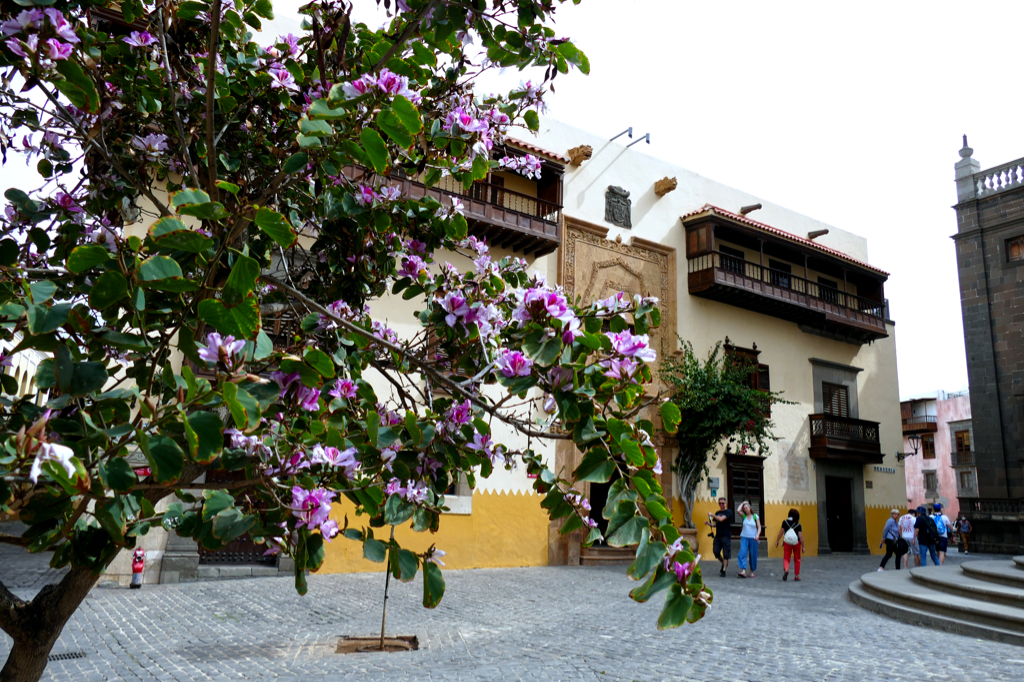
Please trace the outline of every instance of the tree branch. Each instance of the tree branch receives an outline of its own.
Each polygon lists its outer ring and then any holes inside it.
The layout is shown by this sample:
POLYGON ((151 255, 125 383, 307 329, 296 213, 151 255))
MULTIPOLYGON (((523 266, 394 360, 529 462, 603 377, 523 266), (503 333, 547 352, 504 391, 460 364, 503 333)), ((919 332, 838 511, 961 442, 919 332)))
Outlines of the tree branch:
POLYGON ((221 0, 213 0, 211 6, 211 14, 210 35, 207 54, 206 77, 206 138, 208 169, 208 193, 213 201, 217 201, 217 157, 215 152, 214 125, 214 104, 217 49, 219 42, 219 32, 221 5, 221 0))
POLYGON ((0 578, 0 628, 13 638, 20 630, 16 613, 25 607, 26 602, 16 596, 6 587, 0 578))
POLYGON ((161 44, 166 65, 166 75, 168 86, 171 92, 171 108, 176 125, 185 161, 187 165, 189 174, 195 187, 199 188, 200 184, 197 172, 192 162, 184 129, 177 107, 178 93, 172 74, 173 69, 170 62, 171 57, 167 49, 163 10, 164 0, 160 0, 158 8, 158 19, 161 44))
MULTIPOLYGON (((438 4, 438 0, 431 0, 420 10, 415 19, 409 22, 406 27, 389 49, 374 66, 370 69, 369 73, 374 73, 380 70, 395 54, 405 43, 418 28, 423 20, 434 8, 438 4)), ((343 44, 340 48, 343 54, 345 53, 343 44)))
POLYGON ((21 536, 4 533, 0 533, 0 543, 1 543, 24 547, 28 547, 30 543, 30 540, 21 536))

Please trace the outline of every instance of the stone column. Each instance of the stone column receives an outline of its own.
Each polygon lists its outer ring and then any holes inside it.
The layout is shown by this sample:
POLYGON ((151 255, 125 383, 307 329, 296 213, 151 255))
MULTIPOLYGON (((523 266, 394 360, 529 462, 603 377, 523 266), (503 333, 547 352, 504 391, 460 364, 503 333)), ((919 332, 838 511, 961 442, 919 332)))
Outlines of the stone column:
POLYGON ((957 202, 961 202, 976 198, 976 186, 973 176, 980 171, 980 163, 972 158, 973 150, 967 144, 967 137, 963 135, 963 148, 959 152, 962 159, 955 164, 955 177, 957 189, 957 202))

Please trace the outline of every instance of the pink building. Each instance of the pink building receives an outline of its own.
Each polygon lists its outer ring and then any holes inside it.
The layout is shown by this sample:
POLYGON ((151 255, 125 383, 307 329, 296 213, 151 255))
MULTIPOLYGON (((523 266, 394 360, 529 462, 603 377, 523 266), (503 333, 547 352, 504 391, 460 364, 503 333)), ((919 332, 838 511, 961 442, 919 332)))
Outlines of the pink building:
POLYGON ((947 515, 953 520, 959 512, 959 498, 977 497, 977 482, 972 446, 971 406, 968 392, 950 393, 939 391, 937 395, 908 400, 901 403, 905 454, 910 455, 914 452, 909 436, 920 436, 921 442, 916 456, 907 456, 904 461, 908 506, 912 508, 937 502, 941 503, 947 515))

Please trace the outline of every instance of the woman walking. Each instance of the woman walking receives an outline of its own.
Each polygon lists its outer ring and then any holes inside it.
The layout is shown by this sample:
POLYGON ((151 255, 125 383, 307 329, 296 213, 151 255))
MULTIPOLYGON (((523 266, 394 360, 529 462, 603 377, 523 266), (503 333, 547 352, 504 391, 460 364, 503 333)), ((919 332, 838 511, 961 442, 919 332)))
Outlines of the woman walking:
POLYGON ((742 519, 741 539, 739 556, 740 578, 747 578, 746 572, 748 564, 748 555, 750 570, 749 577, 753 579, 757 567, 758 545, 762 527, 758 515, 753 512, 749 501, 743 501, 740 506, 739 512, 742 519))
POLYGON ((961 511, 956 522, 956 530, 959 535, 962 547, 962 551, 965 555, 969 554, 968 549, 968 545, 969 535, 972 529, 971 524, 962 511, 961 511))
POLYGON ((800 574, 801 556, 804 550, 804 540, 802 532, 802 526, 799 521, 800 515, 797 509, 789 509, 788 518, 783 521, 776 542, 776 549, 781 540, 784 544, 784 568, 783 581, 788 580, 791 556, 793 559, 795 573, 794 581, 800 581, 800 574))
POLYGON ((888 561, 895 553, 896 559, 895 563, 897 571, 901 569, 903 556, 910 547, 905 547, 906 543, 902 538, 899 523, 900 513, 898 509, 891 509, 891 515, 884 527, 880 547, 885 546, 886 553, 881 562, 878 571, 884 571, 888 561))

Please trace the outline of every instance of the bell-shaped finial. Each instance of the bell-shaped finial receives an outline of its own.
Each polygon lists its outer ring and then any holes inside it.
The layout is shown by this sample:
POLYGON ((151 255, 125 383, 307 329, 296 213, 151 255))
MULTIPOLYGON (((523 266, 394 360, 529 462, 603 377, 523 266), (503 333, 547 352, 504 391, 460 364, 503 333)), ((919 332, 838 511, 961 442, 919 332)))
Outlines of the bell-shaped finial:
POLYGON ((963 146, 959 153, 962 158, 966 159, 971 157, 973 153, 973 149, 968 146, 967 137, 965 133, 963 136, 963 146))

